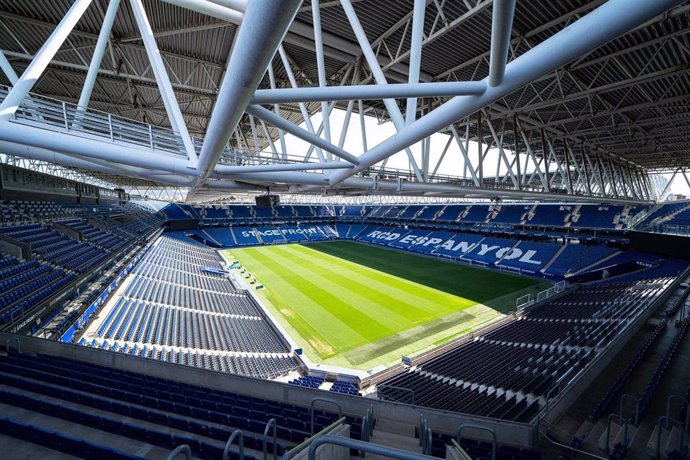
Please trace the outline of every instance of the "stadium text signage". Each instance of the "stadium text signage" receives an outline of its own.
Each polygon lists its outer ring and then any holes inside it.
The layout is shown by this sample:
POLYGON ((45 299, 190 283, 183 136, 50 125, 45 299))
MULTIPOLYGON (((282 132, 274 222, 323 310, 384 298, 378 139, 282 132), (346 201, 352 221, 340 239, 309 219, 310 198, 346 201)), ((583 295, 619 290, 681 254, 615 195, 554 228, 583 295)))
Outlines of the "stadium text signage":
POLYGON ((366 239, 378 240, 382 240, 391 242, 395 241, 399 244, 405 247, 419 246, 427 248, 431 251, 435 249, 442 249, 447 252, 453 252, 461 255, 473 251, 473 254, 479 256, 495 256, 496 260, 518 260, 522 263, 536 265, 542 265, 543 261, 534 259, 537 255, 537 251, 532 249, 524 251, 521 249, 510 246, 504 247, 504 246, 464 241, 460 239, 462 235, 456 235, 450 238, 440 238, 432 236, 424 236, 409 234, 401 238, 401 233, 397 232, 378 231, 373 231, 366 235, 366 239))
POLYGON ((281 229, 271 229, 262 231, 257 229, 251 230, 246 230, 241 232, 243 238, 247 238, 253 236, 255 236, 255 232, 262 236, 282 236, 285 234, 310 234, 312 235, 320 233, 316 227, 307 227, 305 228, 290 228, 279 230, 281 229))

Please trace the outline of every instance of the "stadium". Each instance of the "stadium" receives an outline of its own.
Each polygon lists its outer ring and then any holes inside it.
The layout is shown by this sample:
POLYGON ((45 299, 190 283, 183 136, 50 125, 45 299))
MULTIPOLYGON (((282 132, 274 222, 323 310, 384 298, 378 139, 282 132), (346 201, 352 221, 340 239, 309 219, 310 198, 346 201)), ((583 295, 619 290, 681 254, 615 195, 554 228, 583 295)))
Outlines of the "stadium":
POLYGON ((690 148, 690 2, 678 0, 0 0, 0 459, 429 459, 518 460, 581 459, 690 459, 690 148))

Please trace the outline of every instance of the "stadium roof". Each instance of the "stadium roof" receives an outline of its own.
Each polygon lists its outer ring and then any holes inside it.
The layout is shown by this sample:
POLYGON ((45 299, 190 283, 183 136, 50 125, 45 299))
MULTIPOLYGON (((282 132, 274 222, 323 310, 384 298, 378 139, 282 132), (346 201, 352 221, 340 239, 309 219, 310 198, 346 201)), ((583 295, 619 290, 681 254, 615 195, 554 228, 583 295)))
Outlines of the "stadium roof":
MULTIPOLYGON (((19 78, 33 61, 39 79, 28 87, 35 97, 25 98, 11 120, 0 118, 0 152, 94 170, 123 185, 156 183, 190 187, 198 199, 239 190, 259 190, 268 184, 277 190, 307 193, 387 193, 548 198, 566 193, 574 199, 640 201, 654 199, 658 193, 648 179, 648 173, 683 171, 690 163, 687 131, 690 124, 690 2, 675 0, 593 0, 464 0, 460 1, 412 0, 322 0, 316 13, 310 2, 284 1, 279 9, 269 0, 89 0, 38 2, 0 1, 0 49, 19 78), (47 111, 66 103, 63 135, 83 139, 86 134, 67 119, 81 100, 102 123, 109 114, 141 123, 123 127, 145 137, 148 123, 152 126, 150 162, 90 157, 78 148, 36 139, 17 127, 46 131, 47 111), (305 117, 321 111, 336 97, 336 107, 352 111, 352 123, 356 123, 359 111, 396 123, 401 134, 383 150, 369 145, 368 152, 345 152, 337 139, 314 141, 316 127, 299 128, 305 117), (505 171, 498 176, 483 170, 481 162, 469 154, 451 161, 458 166, 451 176, 433 175, 428 152, 415 155, 415 165, 404 175, 381 169, 385 156, 399 151, 434 132, 445 132, 462 147, 467 138, 481 143, 479 148, 499 147, 505 171), (282 156, 281 131, 292 132, 319 146, 310 156, 282 156), (166 132, 154 127, 173 128, 176 148, 159 148, 156 133, 168 140, 166 132), (90 67, 97 69, 93 91, 85 98, 84 89, 90 67), (163 159, 188 160, 188 166, 160 168, 163 159), (101 31, 105 30, 102 60, 94 59, 101 31), (109 35, 106 14, 110 8, 115 16, 109 35), (184 130, 199 140, 186 144, 184 130), (270 113, 279 102, 280 119, 270 113), (291 91, 292 85, 314 91, 291 91), (225 85, 229 97, 218 97, 225 85), (165 90, 166 78, 175 97, 165 90), (32 153, 16 145, 31 145, 32 153), (156 48, 163 62, 155 63, 156 48), (240 23, 248 23, 243 37, 240 23)), ((0 71, 0 81, 11 94, 12 78, 0 71)), ((102 139, 91 139, 95 151, 102 139)), ((134 151, 122 149, 123 157, 134 151)))

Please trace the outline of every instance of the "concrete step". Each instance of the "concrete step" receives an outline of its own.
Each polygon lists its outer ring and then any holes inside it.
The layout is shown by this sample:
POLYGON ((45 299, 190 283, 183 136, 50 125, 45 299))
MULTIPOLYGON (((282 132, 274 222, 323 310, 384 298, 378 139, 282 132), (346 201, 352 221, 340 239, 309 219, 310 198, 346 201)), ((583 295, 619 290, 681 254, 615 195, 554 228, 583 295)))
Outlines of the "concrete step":
POLYGON ((598 446, 598 442, 601 435, 605 432, 606 428, 606 421, 600 420, 593 426, 588 435, 583 442, 583 444, 593 448, 598 446))
POLYGON ((414 438, 417 426, 396 420, 379 416, 375 416, 375 432, 386 432, 414 438))
POLYGON ((592 430, 594 426, 594 425, 591 421, 587 420, 585 420, 578 429, 575 434, 574 437, 583 439, 582 438, 584 437, 585 439, 592 430))
MULTIPOLYGON (((419 440, 413 436, 404 435, 375 429, 370 439, 370 442, 381 445, 416 453, 421 453, 421 447, 419 444, 419 440)), ((390 459, 386 457, 367 453, 365 456, 366 459, 373 459, 377 460, 390 459)))
MULTIPOLYGON (((659 435, 659 427, 657 424, 654 429, 647 443, 646 452, 650 457, 655 458, 657 449, 657 438, 659 435)), ((666 451, 669 441, 671 437, 671 431, 666 429, 662 426, 661 428, 660 445, 661 446, 660 451, 662 455, 662 458, 665 458, 666 451)))
POLYGON ((610 425, 610 431, 605 424, 604 428, 599 437, 597 443, 598 448, 603 451, 606 451, 606 446, 608 445, 610 451, 615 444, 614 440, 617 435, 618 431, 622 428, 622 425, 615 421, 612 421, 610 425), (607 435, 608 436, 608 444, 607 442, 607 435))

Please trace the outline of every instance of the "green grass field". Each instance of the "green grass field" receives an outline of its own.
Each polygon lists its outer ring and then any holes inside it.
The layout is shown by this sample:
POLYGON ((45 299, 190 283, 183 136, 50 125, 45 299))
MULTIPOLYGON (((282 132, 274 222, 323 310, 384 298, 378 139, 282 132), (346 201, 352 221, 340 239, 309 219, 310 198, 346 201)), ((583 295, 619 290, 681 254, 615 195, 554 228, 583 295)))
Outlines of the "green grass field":
POLYGON ((256 291, 297 343, 304 348, 307 355, 314 362, 365 370, 398 362, 401 356, 419 353, 495 320, 514 307, 516 298, 526 293, 545 289, 549 284, 540 280, 461 265, 433 258, 350 242, 332 242, 256 247, 224 251, 225 259, 238 261, 265 288, 256 291))

